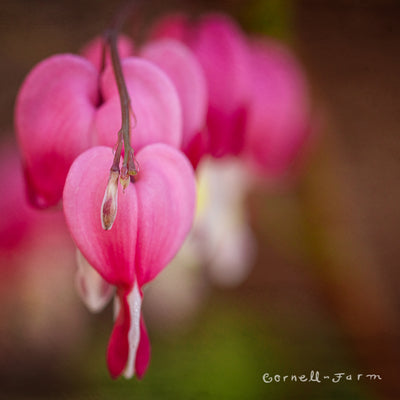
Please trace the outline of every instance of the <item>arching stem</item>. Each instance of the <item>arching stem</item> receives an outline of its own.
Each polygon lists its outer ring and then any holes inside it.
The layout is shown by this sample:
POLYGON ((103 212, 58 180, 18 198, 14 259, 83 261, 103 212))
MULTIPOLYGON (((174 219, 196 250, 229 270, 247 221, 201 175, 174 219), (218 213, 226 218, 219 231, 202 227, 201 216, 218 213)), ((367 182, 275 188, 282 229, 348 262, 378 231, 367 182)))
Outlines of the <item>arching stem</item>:
MULTIPOLYGON (((117 40, 118 34, 122 23, 119 17, 111 30, 110 28, 105 34, 105 38, 110 50, 112 65, 117 86, 120 99, 121 113, 121 128, 118 133, 117 143, 114 156, 113 163, 110 169, 110 174, 102 204, 101 209, 101 221, 103 229, 107 230, 111 229, 117 215, 118 203, 118 179, 125 191, 131 181, 131 177, 135 176, 139 170, 138 164, 134 156, 134 151, 130 144, 131 124, 131 114, 136 124, 136 119, 131 107, 131 102, 127 88, 118 51, 117 40), (120 161, 122 153, 122 149, 124 149, 123 165, 120 170, 120 161)), ((105 61, 105 51, 103 51, 103 64, 105 61)))

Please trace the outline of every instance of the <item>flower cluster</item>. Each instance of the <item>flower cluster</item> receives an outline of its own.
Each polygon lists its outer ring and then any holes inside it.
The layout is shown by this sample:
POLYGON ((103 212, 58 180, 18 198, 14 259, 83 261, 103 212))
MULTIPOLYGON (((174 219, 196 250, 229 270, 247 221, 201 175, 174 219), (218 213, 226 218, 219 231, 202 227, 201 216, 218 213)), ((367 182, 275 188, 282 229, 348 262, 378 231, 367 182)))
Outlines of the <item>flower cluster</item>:
POLYGON ((310 103, 307 83, 298 62, 282 44, 271 39, 246 37, 237 25, 228 17, 214 14, 202 16, 196 24, 182 13, 161 19, 154 27, 151 34, 153 38, 172 38, 184 43, 191 49, 202 66, 206 79, 209 98, 207 116, 207 147, 210 154, 216 158, 228 155, 237 155, 265 176, 281 176, 292 166, 310 130, 310 103))
MULTIPOLYGON (((307 87, 300 68, 289 52, 271 41, 249 39, 231 19, 221 15, 206 15, 194 23, 183 15, 173 15, 159 21, 152 30, 149 41, 139 49, 124 35, 114 42, 97 38, 84 47, 80 55, 64 54, 52 56, 38 64, 28 75, 18 95, 15 114, 16 128, 30 201, 39 208, 62 205, 69 230, 78 249, 78 289, 89 308, 98 312, 115 294, 115 322, 107 350, 107 363, 111 376, 143 376, 149 363, 150 345, 141 313, 143 288, 165 268, 181 247, 191 228, 195 213, 196 193, 195 171, 206 157, 222 158, 235 157, 241 163, 264 175, 281 177, 293 163, 309 130, 310 113, 307 87)), ((233 247, 241 247, 240 232, 227 223, 229 231, 234 231, 233 247)), ((211 219, 200 230, 211 231, 211 219)), ((219 233, 215 235, 219 241, 225 234, 219 233)))

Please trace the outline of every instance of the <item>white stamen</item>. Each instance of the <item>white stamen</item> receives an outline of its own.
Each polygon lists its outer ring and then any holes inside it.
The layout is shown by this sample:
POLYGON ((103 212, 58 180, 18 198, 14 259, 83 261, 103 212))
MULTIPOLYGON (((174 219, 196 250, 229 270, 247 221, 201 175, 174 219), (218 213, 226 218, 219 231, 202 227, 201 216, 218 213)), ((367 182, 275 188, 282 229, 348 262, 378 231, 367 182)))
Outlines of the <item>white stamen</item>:
POLYGON ((78 292, 82 300, 89 310, 94 313, 97 313, 103 310, 114 294, 114 287, 104 280, 92 266, 88 262, 79 250, 78 248, 76 254, 78 269, 76 276, 76 284, 78 292))
POLYGON ((142 300, 138 286, 136 281, 132 290, 129 294, 127 299, 129 307, 130 317, 131 322, 128 336, 129 344, 129 354, 127 364, 123 376, 128 379, 134 376, 135 371, 135 367, 136 353, 138 348, 140 337, 140 324, 141 306, 142 300))

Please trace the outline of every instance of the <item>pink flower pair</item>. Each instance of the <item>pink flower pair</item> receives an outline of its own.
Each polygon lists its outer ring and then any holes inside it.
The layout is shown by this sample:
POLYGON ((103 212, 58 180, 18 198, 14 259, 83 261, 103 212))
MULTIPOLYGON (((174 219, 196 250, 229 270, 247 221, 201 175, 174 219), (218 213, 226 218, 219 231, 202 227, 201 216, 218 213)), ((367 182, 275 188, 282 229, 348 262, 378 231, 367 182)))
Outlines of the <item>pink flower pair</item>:
MULTIPOLYGON (((79 154, 91 147, 99 145, 114 146, 121 123, 119 99, 112 68, 109 64, 103 72, 99 72, 91 62, 80 56, 65 54, 51 57, 43 61, 33 69, 26 79, 18 95, 15 118, 17 133, 32 203, 40 207, 47 207, 57 204, 61 199, 65 178, 72 163, 79 154)), ((190 145, 190 134, 183 136, 182 129, 182 111, 180 99, 174 85, 165 73, 153 63, 149 62, 142 58, 130 57, 123 60, 123 71, 130 95, 135 117, 138 122, 132 135, 132 147, 137 151, 146 145, 154 143, 164 143, 180 149, 183 140, 185 147, 190 145)), ((189 52, 178 44, 159 46, 159 53, 165 51, 179 53, 180 63, 176 63, 177 69, 176 76, 186 77, 187 65, 195 63, 189 52)), ((195 132, 204 122, 200 119, 198 104, 194 104, 192 116, 185 118, 187 127, 186 132, 195 132)), ((194 100, 203 97, 198 103, 205 103, 205 90, 199 83, 199 90, 192 91, 194 100)), ((185 115, 189 114, 191 107, 185 106, 188 111, 185 115)), ((153 51, 153 57, 157 57, 157 51, 153 51)), ((181 92, 189 89, 183 88, 181 92)))

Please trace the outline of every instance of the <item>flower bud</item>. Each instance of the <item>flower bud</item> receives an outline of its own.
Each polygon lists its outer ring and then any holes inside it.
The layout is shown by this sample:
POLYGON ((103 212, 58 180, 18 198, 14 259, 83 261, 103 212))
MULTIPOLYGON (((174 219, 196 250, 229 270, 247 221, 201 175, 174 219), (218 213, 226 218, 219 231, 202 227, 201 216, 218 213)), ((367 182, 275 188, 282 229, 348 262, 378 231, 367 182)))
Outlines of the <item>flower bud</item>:
POLYGON ((127 166, 128 164, 128 169, 127 173, 131 176, 134 176, 138 174, 139 170, 139 164, 137 160, 134 156, 134 153, 132 149, 130 149, 128 153, 128 161, 127 166))
POLYGON ((106 189, 103 200, 101 210, 101 220, 102 226, 104 230, 110 230, 115 220, 117 212, 118 204, 118 187, 119 171, 111 171, 106 189))
POLYGON ((124 165, 121 169, 120 178, 120 182, 122 186, 124 191, 125 191, 128 186, 130 182, 130 177, 128 173, 128 168, 125 166, 124 165))

